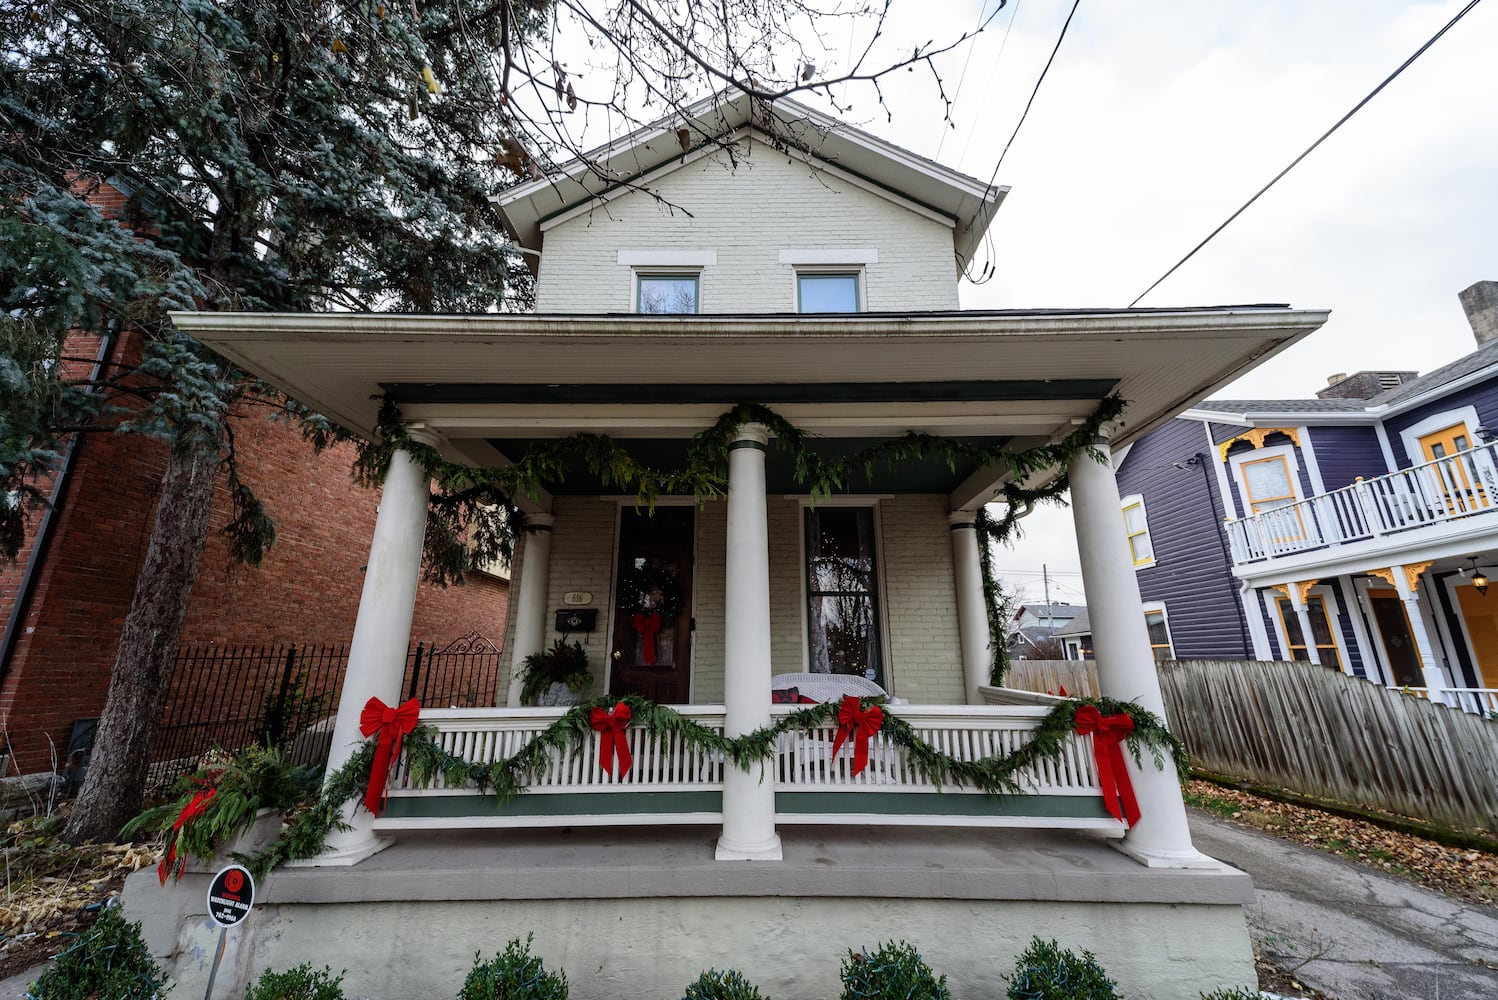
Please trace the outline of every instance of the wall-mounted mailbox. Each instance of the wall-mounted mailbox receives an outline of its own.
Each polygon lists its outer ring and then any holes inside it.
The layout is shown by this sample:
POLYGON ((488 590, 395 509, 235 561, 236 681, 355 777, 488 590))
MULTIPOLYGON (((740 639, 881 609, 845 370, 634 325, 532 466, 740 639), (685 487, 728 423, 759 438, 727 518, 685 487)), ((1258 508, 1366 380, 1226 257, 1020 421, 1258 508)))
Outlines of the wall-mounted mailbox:
POLYGON ((596 630, 597 609, 564 609, 556 611, 555 627, 556 631, 565 633, 570 632, 590 632, 596 630))

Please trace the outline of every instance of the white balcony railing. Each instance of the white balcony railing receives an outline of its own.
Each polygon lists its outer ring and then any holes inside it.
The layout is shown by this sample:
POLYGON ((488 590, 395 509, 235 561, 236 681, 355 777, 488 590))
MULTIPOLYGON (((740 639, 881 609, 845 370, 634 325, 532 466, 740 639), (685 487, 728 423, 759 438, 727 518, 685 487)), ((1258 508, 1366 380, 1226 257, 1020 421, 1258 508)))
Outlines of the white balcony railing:
POLYGON ((1498 511, 1498 445, 1486 444, 1463 452, 1377 478, 1357 481, 1350 486, 1225 523, 1235 564, 1239 565, 1403 532, 1498 511))
MULTIPOLYGON (((1488 715, 1498 717, 1498 689, 1490 688, 1441 688, 1437 698, 1446 705, 1458 708, 1470 714, 1488 715)), ((1401 691, 1419 698, 1429 698, 1429 689, 1422 687, 1402 687, 1401 691)))
MULTIPOLYGON (((939 789, 911 765, 905 750, 877 733, 871 742, 868 767, 853 775, 853 746, 831 754, 838 727, 834 724, 783 734, 765 779, 776 783, 778 823, 930 823, 938 825, 988 825, 1094 829, 1117 836, 1123 828, 1103 812, 1090 737, 1071 736, 1060 759, 1044 761, 1017 774, 1021 794, 992 799, 973 789, 949 784, 939 789)), ((403 769, 393 777, 386 814, 375 822, 380 829, 581 825, 630 825, 720 821, 725 762, 720 755, 632 727, 626 732, 633 763, 622 776, 599 766, 598 734, 590 733, 579 752, 553 753, 545 766, 525 779, 526 792, 500 809, 468 783, 449 786, 439 777, 426 789, 415 786, 403 769)), ((969 761, 1010 754, 1027 742, 1050 706, 901 706, 894 709, 924 740, 950 756, 969 761)), ((488 709, 424 710, 420 721, 436 728, 441 748, 470 762, 487 763, 512 755, 560 717, 564 709, 488 709)), ((679 709, 685 716, 719 733, 723 730, 724 706, 686 706, 679 709)), ((794 710, 792 706, 774 706, 775 717, 794 710)))

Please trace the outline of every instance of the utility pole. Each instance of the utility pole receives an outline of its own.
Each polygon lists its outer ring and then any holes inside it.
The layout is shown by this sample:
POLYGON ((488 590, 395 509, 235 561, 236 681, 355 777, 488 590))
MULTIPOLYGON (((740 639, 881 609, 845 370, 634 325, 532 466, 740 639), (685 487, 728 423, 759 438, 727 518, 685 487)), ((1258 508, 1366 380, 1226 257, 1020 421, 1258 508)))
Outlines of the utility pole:
POLYGON ((1048 633, 1054 633, 1054 626, 1053 615, 1049 591, 1048 568, 1046 564, 1043 564, 1042 569, 1044 594, 1047 613, 1047 623, 1048 633))

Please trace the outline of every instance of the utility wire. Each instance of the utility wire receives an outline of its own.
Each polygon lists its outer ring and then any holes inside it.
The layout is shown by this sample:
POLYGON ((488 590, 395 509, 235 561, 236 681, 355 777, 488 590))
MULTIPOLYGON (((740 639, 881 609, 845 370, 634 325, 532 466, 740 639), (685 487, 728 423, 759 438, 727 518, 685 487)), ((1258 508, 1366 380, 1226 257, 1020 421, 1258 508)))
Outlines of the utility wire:
MULTIPOLYGON (((969 45, 951 102, 951 106, 955 107, 963 88, 973 53, 977 46, 977 34, 969 45)), ((953 130, 949 113, 947 120, 942 123, 948 127, 942 128, 941 135, 936 152, 932 159, 940 161, 940 155, 948 133, 953 130)), ((983 14, 986 7, 986 2, 979 8, 975 28, 981 28, 983 23, 983 14)), ((999 11, 1004 7, 1008 0, 999 0, 999 11)))
MULTIPOLYGON (((991 65, 990 73, 979 101, 980 108, 986 105, 1013 27, 1022 0, 1015 0, 1010 19, 1007 25, 998 50, 991 65)), ((965 159, 973 137, 977 129, 978 119, 976 115, 967 131, 962 150, 955 161, 959 164, 965 159)))
POLYGON ((990 257, 977 277, 970 274, 971 262, 963 261, 964 271, 974 285, 984 284, 992 278, 994 271, 991 236, 987 231, 987 200, 994 187, 1002 163, 1025 121, 1041 86, 1047 76, 1066 34, 1075 13, 1080 4, 1080 0, 1075 0, 1059 34, 1055 45, 1032 91, 1014 130, 1001 153, 980 201, 980 210, 972 225, 982 225, 984 229, 983 247, 990 257))
POLYGON ((1147 288, 1128 305, 1130 309, 1174 273, 1259 199, 1264 194, 1375 97, 1478 4, 1481 0, 1471 0, 1452 19, 1429 39, 1412 55, 1331 127, 1180 260, 1147 288))
POLYGON ((1001 153, 984 193, 984 201, 993 187, 1003 161, 1025 121, 1041 86, 1043 83, 1066 36, 1067 31, 1081 0, 1075 0, 1051 53, 1036 83, 1012 134, 1001 153))

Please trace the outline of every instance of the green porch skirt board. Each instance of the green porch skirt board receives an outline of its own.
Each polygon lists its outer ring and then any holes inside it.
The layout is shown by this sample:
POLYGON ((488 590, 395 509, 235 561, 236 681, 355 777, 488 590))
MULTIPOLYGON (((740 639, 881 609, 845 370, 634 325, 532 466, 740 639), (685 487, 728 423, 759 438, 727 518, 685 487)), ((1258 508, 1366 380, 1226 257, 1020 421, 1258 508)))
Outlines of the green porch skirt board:
MULTIPOLYGON (((692 791, 521 795, 498 807, 492 794, 390 797, 383 815, 392 819, 483 816, 524 817, 722 813, 722 796, 720 791, 692 791)), ((820 814, 839 813, 910 816, 1010 817, 1021 816, 1076 819, 1109 819, 1099 796, 996 795, 854 792, 777 792, 776 811, 783 814, 820 814)))

